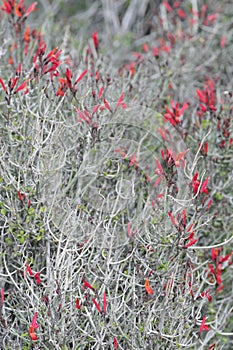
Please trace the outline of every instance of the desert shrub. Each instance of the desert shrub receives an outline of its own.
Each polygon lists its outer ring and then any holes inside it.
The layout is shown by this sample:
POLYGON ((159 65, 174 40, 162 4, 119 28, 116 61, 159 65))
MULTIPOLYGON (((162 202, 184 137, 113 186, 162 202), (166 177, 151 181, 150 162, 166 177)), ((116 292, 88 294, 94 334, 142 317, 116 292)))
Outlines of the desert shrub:
MULTIPOLYGON (((143 11, 139 13, 134 2, 122 1, 117 13, 119 27, 116 35, 114 25, 106 21, 105 4, 97 2, 99 33, 94 29, 87 41, 73 33, 75 29, 72 23, 62 28, 52 26, 53 20, 49 11, 43 28, 51 28, 44 33, 29 23, 37 4, 4 0, 1 9, 1 61, 0 70, 1 138, 0 199, 1 255, 0 265, 1 287, 0 315, 1 327, 1 349, 173 349, 178 348, 201 349, 231 349, 232 345, 232 195, 232 164, 233 146, 232 123, 232 70, 230 62, 232 26, 230 16, 231 7, 226 1, 224 9, 216 2, 159 2, 157 8, 148 0, 143 11), (124 10, 132 18, 125 21, 124 10), (142 18, 149 24, 141 26, 142 18), (114 45, 109 45, 110 36, 114 45)), ((55 6, 57 16, 61 14, 61 8, 55 6)), ((44 7, 53 5, 42 1, 44 7)))

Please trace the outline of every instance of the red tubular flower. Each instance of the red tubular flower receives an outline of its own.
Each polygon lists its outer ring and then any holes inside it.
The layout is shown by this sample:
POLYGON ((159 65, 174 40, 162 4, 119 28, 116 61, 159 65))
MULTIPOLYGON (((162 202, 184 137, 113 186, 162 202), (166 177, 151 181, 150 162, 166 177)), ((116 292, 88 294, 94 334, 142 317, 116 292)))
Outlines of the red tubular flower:
POLYGON ((172 8, 168 2, 164 0, 163 3, 163 4, 168 12, 171 12, 172 10, 172 8))
POLYGON ((33 326, 30 326, 29 329, 29 333, 31 340, 35 341, 39 339, 38 338, 36 334, 33 326))
POLYGON ((41 284, 40 273, 41 272, 36 272, 34 275, 34 277, 36 284, 41 284))
POLYGON ((28 79, 18 87, 14 92, 14 94, 15 94, 21 90, 25 89, 26 86, 30 79, 28 79))
POLYGON ((95 288, 88 282, 83 278, 82 281, 83 279, 84 286, 94 291, 95 291, 95 288))
POLYGON ((187 108, 189 108, 189 103, 186 101, 180 109, 180 104, 177 102, 175 105, 174 100, 171 100, 171 107, 173 108, 169 109, 166 105, 165 108, 167 113, 164 115, 164 119, 168 121, 174 126, 181 123, 180 117, 182 116, 187 108))
POLYGON ((168 212, 168 214, 174 226, 177 227, 178 225, 178 224, 173 216, 171 212, 168 212))
POLYGON ((72 73, 70 69, 68 67, 66 70, 66 79, 67 85, 71 90, 72 88, 71 80, 72 76, 72 73))
POLYGON ((224 285, 222 284, 217 288, 216 293, 216 294, 223 290, 224 289, 224 285))
POLYGON ((195 244, 198 240, 199 239, 195 239, 194 238, 190 239, 190 240, 184 247, 185 249, 195 244))
POLYGON ((111 110, 111 108, 107 100, 105 98, 104 101, 105 108, 109 110, 110 112, 111 110))
POLYGON ((32 11, 36 11, 37 9, 36 8, 37 2, 34 2, 34 3, 30 5, 26 12, 24 16, 27 17, 32 11))
POLYGON ((30 274, 28 275, 33 276, 34 275, 27 261, 26 263, 26 271, 30 274))
POLYGON ((105 314, 107 311, 107 299, 106 292, 104 292, 103 295, 103 310, 105 314))
POLYGON ((209 327, 205 322, 207 318, 207 316, 204 316, 202 320, 202 322, 200 328, 200 332, 201 334, 203 330, 204 330, 208 331, 209 329, 209 327))
POLYGON ((87 73, 87 71, 89 70, 85 69, 76 80, 74 85, 76 85, 79 81, 83 79, 83 78, 87 73))
POLYGON ((135 153, 130 157, 130 161, 129 165, 131 168, 134 164, 135 166, 136 167, 137 167, 137 163, 136 154, 135 153))
POLYGON ((2 288, 1 291, 1 302, 3 306, 4 300, 4 288, 2 288))
POLYGON ((2 87, 6 93, 7 90, 3 80, 0 78, 0 83, 2 86, 2 87))
POLYGON ((36 330, 39 326, 37 322, 37 318, 38 314, 39 313, 35 312, 29 328, 29 333, 31 340, 35 341, 39 339, 38 338, 35 332, 35 328, 36 330))
POLYGON ((211 257, 212 261, 215 261, 216 260, 218 256, 218 252, 219 252, 217 248, 212 248, 211 251, 211 257))
POLYGON ((35 279, 36 284, 41 284, 40 273, 41 272, 37 272, 34 274, 31 268, 28 263, 27 261, 26 263, 26 273, 27 271, 29 275, 35 279))
POLYGON ((92 297, 92 301, 96 307, 99 312, 102 313, 102 311, 97 301, 93 298, 92 297))
POLYGON ((102 97, 104 89, 104 87, 102 86, 99 91, 98 95, 98 99, 100 99, 102 97))
POLYGON ((6 0, 3 1, 3 7, 2 5, 1 10, 7 13, 7 14, 11 14, 13 13, 14 5, 14 0, 13 1, 11 0, 8 1, 6 0))
POLYGON ((212 298, 209 294, 209 290, 207 290, 205 291, 198 296, 197 299, 203 298, 206 297, 210 303, 211 299, 212 301, 212 298))
POLYGON ((201 116, 208 110, 212 111, 216 111, 216 107, 215 106, 216 100, 215 89, 214 84, 212 80, 208 79, 205 83, 204 86, 204 90, 196 89, 196 93, 197 93, 199 100, 199 106, 200 110, 198 113, 199 116, 201 116))
POLYGON ((98 32, 93 32, 92 35, 92 39, 95 47, 98 51, 99 43, 98 36, 98 32))
POLYGON ((118 349, 118 344, 117 339, 118 338, 114 337, 114 342, 113 340, 114 348, 114 349, 118 349))
POLYGON ((192 179, 192 183, 194 194, 197 194, 198 192, 208 194, 209 192, 207 186, 209 179, 210 178, 206 178, 206 179, 203 183, 203 185, 198 179, 198 172, 196 173, 195 174, 192 179), (200 192, 199 190, 200 188, 200 192))
POLYGON ((152 288, 151 287, 149 283, 149 279, 147 277, 145 281, 145 286, 146 292, 150 295, 152 295, 154 293, 152 288))
POLYGON ((37 318, 38 314, 39 313, 35 312, 32 320, 31 325, 34 329, 37 329, 39 326, 37 322, 37 318))
POLYGON ((131 226, 130 222, 127 223, 127 230, 129 239, 130 238, 132 237, 132 233, 131 226))
POLYGON ((116 109, 117 109, 121 106, 124 110, 126 108, 126 104, 123 102, 124 96, 124 92, 121 93, 123 94, 121 94, 119 99, 117 103, 116 109))
POLYGON ((76 307, 77 309, 81 309, 81 305, 79 300, 77 297, 76 302, 76 307))

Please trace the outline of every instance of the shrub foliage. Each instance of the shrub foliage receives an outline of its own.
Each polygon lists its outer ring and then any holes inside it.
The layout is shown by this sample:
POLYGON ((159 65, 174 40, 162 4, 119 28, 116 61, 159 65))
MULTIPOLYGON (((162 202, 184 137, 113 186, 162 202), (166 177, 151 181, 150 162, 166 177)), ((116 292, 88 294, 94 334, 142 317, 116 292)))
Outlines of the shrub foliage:
POLYGON ((230 17, 231 5, 224 1, 224 9, 219 2, 175 1, 145 1, 141 8, 136 1, 110 2, 96 2, 95 12, 90 9, 76 16, 98 18, 98 31, 94 29, 86 41, 74 34, 75 23, 48 31, 34 27, 30 19, 38 4, 3 0, 1 8, 0 119, 0 224, 1 228, 0 253, 0 310, 1 336, 0 345, 2 349, 205 349, 232 349, 232 242, 233 232, 232 207, 233 197, 232 184, 233 160, 231 38, 233 33, 230 17))

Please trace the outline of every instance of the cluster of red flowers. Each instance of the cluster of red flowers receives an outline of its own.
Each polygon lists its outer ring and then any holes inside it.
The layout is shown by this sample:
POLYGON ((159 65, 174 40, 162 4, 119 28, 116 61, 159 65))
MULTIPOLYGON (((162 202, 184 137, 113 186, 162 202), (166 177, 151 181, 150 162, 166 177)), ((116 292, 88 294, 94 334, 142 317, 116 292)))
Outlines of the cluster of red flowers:
POLYGON ((199 104, 199 108, 197 114, 200 118, 201 117, 208 111, 211 112, 215 112, 216 110, 216 99, 214 82, 210 79, 209 79, 205 82, 204 86, 204 90, 196 89, 197 96, 198 94, 199 104))
POLYGON ((39 313, 35 312, 29 328, 29 333, 31 340, 35 341, 39 339, 38 338, 35 332, 35 330, 39 328, 39 326, 37 322, 37 318, 38 314, 39 313))
POLYGON ((28 263, 27 261, 26 264, 26 271, 29 275, 29 276, 34 278, 37 285, 38 283, 38 285, 41 284, 40 273, 40 272, 33 273, 31 268, 29 264, 28 263))
POLYGON ((230 258, 232 254, 232 253, 227 254, 224 258, 221 254, 220 256, 221 248, 222 247, 219 248, 212 248, 211 253, 211 258, 214 264, 214 265, 209 263, 208 266, 208 271, 209 269, 208 276, 209 278, 210 276, 211 280, 214 275, 218 288, 217 286, 216 293, 217 293, 221 291, 224 287, 224 285, 221 276, 223 269, 223 263, 226 262, 228 266, 232 264, 232 260, 230 258))
POLYGON ((175 103, 172 99, 171 102, 171 109, 170 109, 166 106, 165 105, 166 113, 164 116, 165 121, 168 121, 174 126, 181 123, 182 122, 180 118, 182 117, 184 113, 187 108, 189 108, 189 104, 187 101, 182 105, 184 106, 180 107, 180 103, 178 101, 175 105, 175 103))

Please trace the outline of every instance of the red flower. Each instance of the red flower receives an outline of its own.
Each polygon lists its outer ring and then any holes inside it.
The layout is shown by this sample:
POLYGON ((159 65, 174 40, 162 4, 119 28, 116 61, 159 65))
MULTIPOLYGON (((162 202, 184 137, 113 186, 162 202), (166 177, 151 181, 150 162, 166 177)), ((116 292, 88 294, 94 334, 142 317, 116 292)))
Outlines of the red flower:
POLYGON ((150 279, 146 278, 145 285, 146 292, 150 295, 152 295, 154 293, 152 288, 150 287, 149 280, 150 279))
POLYGON ((163 4, 168 12, 171 12, 172 10, 172 8, 168 2, 164 0, 163 3, 163 4))
POLYGON ((207 318, 207 316, 204 316, 202 320, 202 322, 200 328, 200 332, 201 334, 203 330, 204 330, 208 331, 209 329, 209 327, 205 322, 207 318))
POLYGON ((178 224, 173 216, 171 212, 168 212, 168 214, 174 226, 177 227, 178 225, 178 224))
POLYGON ((198 299, 206 297, 210 303, 211 299, 212 301, 212 298, 209 294, 209 290, 207 290, 202 293, 197 297, 198 299))
POLYGON ((114 337, 114 349, 117 349, 118 347, 118 343, 116 337, 114 337))
POLYGON ((31 325, 33 328, 37 329, 39 326, 37 322, 37 318, 38 314, 39 313, 35 312, 32 320, 31 325))
POLYGON ((0 78, 0 83, 2 86, 2 87, 6 93, 7 90, 3 80, 0 78))
POLYGON ((84 286, 94 291, 95 291, 95 288, 88 282, 83 278, 82 281, 83 279, 84 286))
POLYGON ((135 167, 137 167, 138 166, 135 152, 130 158, 130 161, 129 166, 132 167, 135 163, 135 167))
POLYGON ((104 101, 105 108, 109 110, 110 112, 111 110, 111 108, 107 100, 105 98, 104 101))
POLYGON ((33 276, 33 273, 27 261, 26 263, 26 271, 30 274, 28 275, 33 276))
POLYGON ((76 302, 76 307, 77 309, 81 309, 81 306, 80 301, 77 297, 76 302))
POLYGON ((2 288, 1 291, 1 302, 3 305, 4 301, 4 288, 2 288))
POLYGON ((41 272, 37 272, 34 274, 34 278, 36 282, 36 284, 41 284, 40 273, 41 272))
POLYGON ((216 260, 218 256, 218 252, 219 252, 217 248, 212 248, 211 251, 211 257, 212 261, 215 261, 216 260))
POLYGON ((9 1, 5 0, 3 2, 3 7, 2 5, 1 10, 7 13, 8 14, 12 14, 14 7, 14 1, 10 0, 9 1))
POLYGON ((34 274, 31 268, 28 263, 27 261, 26 264, 26 272, 28 272, 30 276, 34 278, 36 283, 37 284, 41 284, 40 273, 41 272, 37 272, 34 274))
POLYGON ((38 338, 36 334, 35 333, 34 327, 32 326, 30 326, 29 329, 29 333, 31 340, 35 341, 39 339, 38 338))
POLYGON ((92 299, 92 300, 96 307, 99 312, 102 313, 102 311, 97 301, 93 298, 92 299))
POLYGON ((99 46, 98 33, 99 32, 93 32, 92 35, 92 39, 95 47, 97 50, 99 46))
POLYGON ((194 194, 197 194, 199 191, 199 193, 203 193, 208 194, 209 192, 207 188, 207 185, 209 180, 208 176, 206 179, 202 184, 202 182, 198 180, 198 172, 196 173, 195 174, 192 179, 192 183, 194 194))
POLYGON ((38 340, 38 338, 36 334, 35 333, 35 328, 36 330, 39 326, 37 322, 37 318, 38 314, 39 313, 35 312, 31 323, 29 329, 29 333, 31 340, 38 340))
POLYGON ((85 69, 76 80, 74 85, 76 85, 79 81, 83 79, 83 78, 86 74, 88 70, 86 69, 85 69))
POLYGON ((107 310, 107 299, 106 292, 104 292, 103 295, 103 310, 105 314, 107 310))
POLYGON ((208 110, 212 111, 216 111, 216 107, 215 106, 216 100, 215 89, 214 84, 212 80, 208 79, 206 83, 204 85, 204 90, 202 90, 196 89, 196 92, 199 98, 199 106, 200 110, 198 113, 199 116, 201 116, 208 110))
POLYGON ((14 92, 14 94, 15 94, 21 90, 25 89, 26 86, 30 79, 28 79, 18 87, 14 92))
POLYGON ((195 239, 194 238, 190 239, 190 240, 184 247, 185 249, 195 244, 198 240, 199 239, 195 239))
POLYGON ((37 9, 36 8, 37 2, 34 2, 34 3, 30 5, 25 14, 25 18, 26 17, 33 11, 36 11, 37 9))
POLYGON ((180 18, 184 19, 186 16, 185 10, 184 12, 182 9, 178 9, 177 13, 180 18))
POLYGON ((165 108, 167 113, 164 115, 164 119, 168 121, 173 125, 175 126, 177 124, 181 123, 180 117, 184 114, 184 112, 188 107, 189 109, 189 103, 186 101, 180 109, 180 104, 177 102, 175 105, 174 100, 171 100, 171 107, 173 108, 169 109, 166 105, 165 108))
POLYGON ((120 97, 117 103, 116 109, 118 109, 120 106, 124 109, 127 107, 125 103, 123 102, 124 96, 124 91, 120 96, 120 97))

